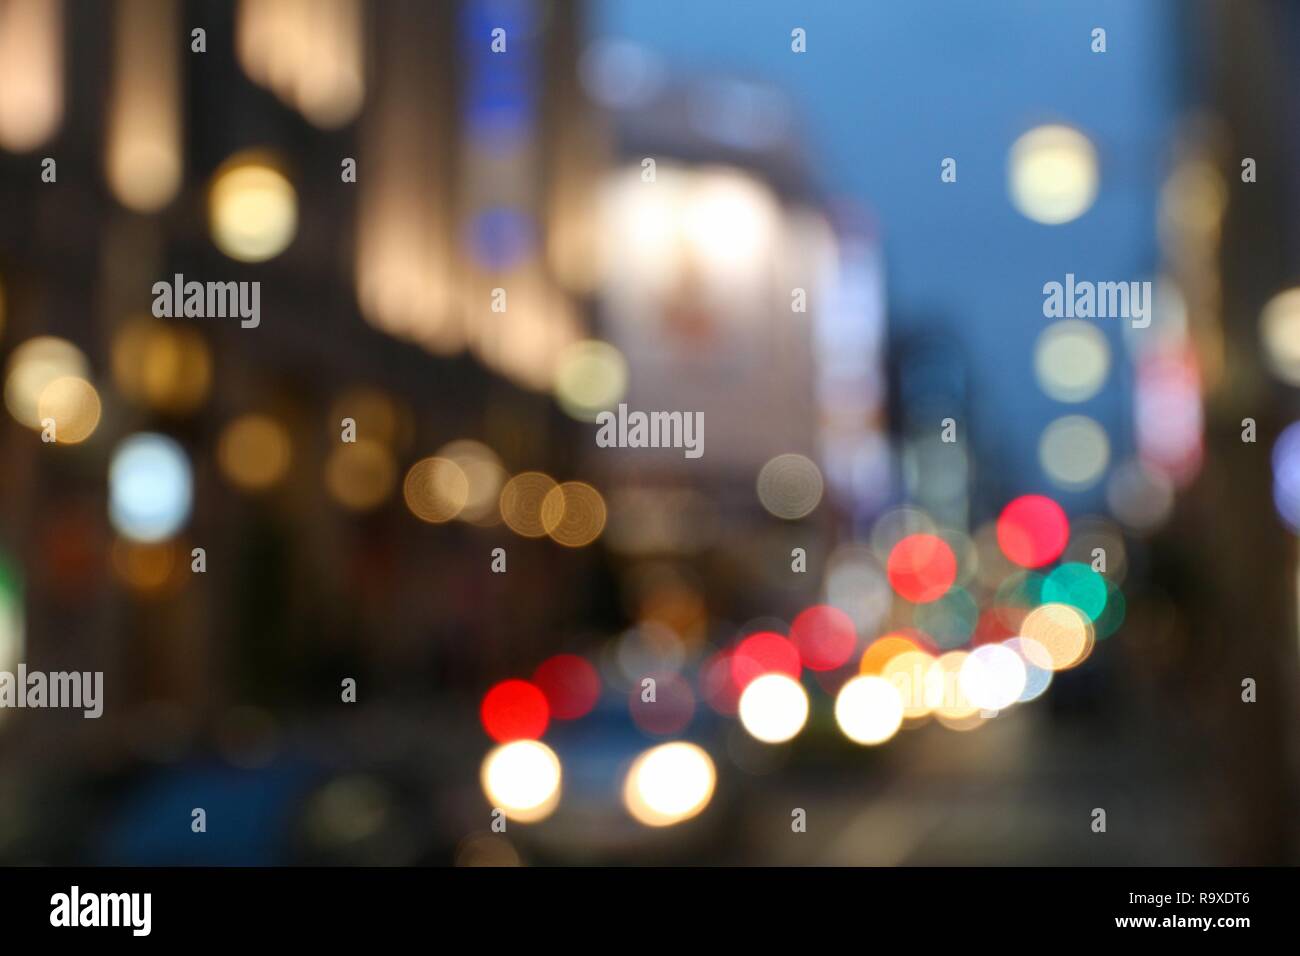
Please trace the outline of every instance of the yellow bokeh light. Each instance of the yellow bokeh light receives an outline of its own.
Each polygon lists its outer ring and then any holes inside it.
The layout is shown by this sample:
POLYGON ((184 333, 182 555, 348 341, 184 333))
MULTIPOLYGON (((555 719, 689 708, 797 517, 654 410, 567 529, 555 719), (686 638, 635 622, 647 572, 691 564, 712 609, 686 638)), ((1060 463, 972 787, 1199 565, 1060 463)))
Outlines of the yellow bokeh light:
POLYGON ((1097 154, 1090 140, 1077 130, 1063 125, 1046 125, 1029 130, 1013 144, 1009 157, 1009 190, 1013 204, 1027 218, 1045 224, 1061 224, 1078 218, 1094 203, 1097 194, 1099 179, 1097 154))
POLYGON ((285 477, 291 461, 291 443, 287 430, 272 418, 259 414, 247 414, 229 423, 223 431, 218 442, 218 461, 226 477, 235 485, 248 491, 260 491, 272 487, 285 477))
POLYGON ((1292 385, 1300 385, 1300 288, 1292 288, 1279 293, 1267 302, 1260 316, 1260 332, 1267 361, 1274 374, 1285 383, 1292 385))
POLYGON ((325 465, 325 485, 334 500, 350 510, 365 511, 375 508, 388 498, 395 484, 396 464, 389 448, 377 440, 360 438, 355 442, 342 443, 332 450, 325 465))
POLYGON ((1082 612, 1071 606, 1058 603, 1048 603, 1035 609, 1027 615, 1020 628, 1020 637, 1035 641, 1044 648, 1049 658, 1052 670, 1060 671, 1079 665, 1091 652, 1095 639, 1092 625, 1082 612))
POLYGON ((639 822, 647 826, 658 827, 670 826, 694 817, 704 810, 712 798, 716 782, 716 773, 713 762, 706 752, 694 744, 679 741, 664 744, 648 750, 637 757, 628 772, 623 789, 624 803, 629 813, 639 822))
POLYGON ((214 174, 208 197, 209 222, 213 241, 223 253, 237 261, 261 262, 278 256, 293 240, 297 227, 297 197, 294 188, 285 175, 263 158, 251 153, 233 156, 214 174))
POLYGON ((36 430, 40 429, 39 403, 42 393, 51 382, 63 377, 88 378, 88 364, 81 350, 67 340, 50 336, 38 336, 24 342, 13 351, 8 361, 5 385, 5 402, 12 416, 22 424, 36 430))
POLYGON ((558 486, 553 479, 541 472, 525 472, 514 476, 502 488, 499 504, 502 518, 510 529, 523 537, 538 538, 547 534, 547 528, 542 516, 543 506, 547 496, 558 486))
POLYGON ((129 400, 156 411, 172 414, 185 414, 198 408, 207 397, 211 386, 212 366, 208 345, 196 329, 169 324, 147 317, 136 317, 125 322, 112 338, 111 359, 114 383, 129 400))
POLYGON ((859 673, 863 675, 881 675, 889 662, 896 656, 917 649, 915 642, 902 635, 888 634, 874 640, 864 651, 859 662, 859 673))
POLYGON ((550 815, 558 804, 561 790, 562 774, 560 761, 553 751, 543 743, 533 740, 518 740, 498 746, 488 754, 482 765, 480 779, 485 794, 492 807, 501 809, 509 819, 524 823, 537 822, 550 815))
POLYGON ((395 451, 400 450, 408 441, 410 428, 409 415, 385 392, 375 387, 357 386, 346 390, 333 402, 329 421, 331 430, 342 429, 345 418, 354 421, 356 437, 378 441, 395 451))
POLYGON ((469 484, 464 471, 452 460, 435 456, 425 458, 417 462, 408 470, 403 487, 403 495, 409 510, 417 517, 424 521, 435 524, 447 522, 458 516, 464 507, 469 495, 469 484))
POLYGON ((756 739, 766 743, 782 743, 795 737, 804 726, 809 712, 809 700, 806 692, 800 683, 787 675, 779 673, 766 673, 752 680, 745 688, 740 697, 738 709, 740 721, 748 733, 756 739))
POLYGON ((904 715, 904 702, 899 692, 891 682, 880 676, 858 676, 845 683, 836 697, 834 718, 844 735, 856 743, 870 745, 880 744, 894 736, 901 725, 904 715))
POLYGON ((467 480, 467 494, 465 503, 457 519, 479 525, 494 525, 501 521, 498 505, 501 489, 507 476, 500 459, 493 450, 483 443, 470 439, 460 439, 448 443, 436 453, 438 457, 449 459, 461 468, 467 480))
POLYGON ((925 679, 925 690, 926 702, 933 713, 939 718, 962 719, 976 713, 979 707, 967 697, 960 683, 960 673, 969 655, 966 651, 950 651, 933 660, 925 679))
POLYGON ((112 565, 119 578, 134 591, 144 594, 152 594, 169 589, 179 581, 175 573, 178 566, 177 548, 173 542, 136 542, 120 538, 114 542, 111 551, 112 565))
POLYGON ((607 511, 604 499, 594 487, 581 482, 565 482, 552 489, 543 500, 541 511, 542 523, 550 537, 561 545, 577 548, 592 543, 601 533, 606 523, 607 511))
POLYGON ((38 400, 38 415, 44 428, 51 425, 55 441, 61 444, 77 444, 89 438, 98 426, 101 414, 101 403, 98 393, 91 383, 82 378, 74 376, 62 376, 49 383, 42 391, 38 400))
POLYGON ((932 706, 927 697, 927 677, 935 660, 932 655, 909 644, 908 648, 890 657, 880 669, 880 676, 890 683, 898 693, 903 706, 903 716, 909 719, 917 719, 928 714, 932 706))

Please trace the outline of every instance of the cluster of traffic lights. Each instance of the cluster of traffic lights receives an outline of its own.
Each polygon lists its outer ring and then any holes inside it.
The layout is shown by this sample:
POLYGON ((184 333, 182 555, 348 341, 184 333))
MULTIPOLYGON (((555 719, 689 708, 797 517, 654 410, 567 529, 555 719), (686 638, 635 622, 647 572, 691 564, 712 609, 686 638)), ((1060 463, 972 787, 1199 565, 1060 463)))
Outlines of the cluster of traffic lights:
MULTIPOLYGON (((934 719, 952 730, 972 730, 1005 709, 1040 697, 1057 673, 1079 665, 1091 652, 1097 639, 1113 633, 1123 618, 1123 593, 1092 565, 1061 560, 1071 535, 1064 509, 1046 496, 1028 495, 1012 500, 996 521, 997 545, 1003 557, 1018 566, 981 611, 965 591, 955 587, 959 561, 942 536, 923 532, 904 534, 891 545, 885 569, 892 591, 916 610, 935 606, 958 592, 971 602, 979 622, 960 632, 965 647, 952 647, 917 627, 893 628, 870 642, 859 656, 857 628, 848 613, 827 603, 809 607, 794 618, 786 634, 768 630, 751 633, 704 661, 699 670, 699 691, 718 713, 737 716, 749 736, 772 746, 790 741, 802 731, 812 709, 804 677, 834 695, 834 718, 841 732, 856 745, 879 745, 902 729, 934 719)), ((583 657, 564 653, 546 660, 528 680, 512 679, 493 686, 481 701, 480 717, 486 733, 499 743, 483 763, 482 782, 489 801, 511 818, 530 823, 548 816, 560 800, 560 759, 540 741, 552 719, 575 720, 592 712, 603 690, 598 669, 583 657)), ((707 807, 717 777, 710 756, 696 745, 677 741, 647 750, 631 764, 622 792, 630 815, 649 826, 664 826, 688 819, 707 807)), ((694 695, 680 678, 677 683, 689 699, 683 717, 658 728, 636 715, 656 703, 645 703, 644 684, 631 690, 630 707, 635 722, 648 733, 665 736, 682 732, 694 711, 694 695)))

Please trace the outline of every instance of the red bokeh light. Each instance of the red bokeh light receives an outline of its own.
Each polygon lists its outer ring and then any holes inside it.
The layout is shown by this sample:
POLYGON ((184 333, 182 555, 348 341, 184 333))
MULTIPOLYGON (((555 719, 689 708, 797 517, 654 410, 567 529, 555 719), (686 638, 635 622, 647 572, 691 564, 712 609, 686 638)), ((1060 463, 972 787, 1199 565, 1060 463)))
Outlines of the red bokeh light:
POLYGON ((953 551, 941 537, 929 534, 912 534, 901 539, 893 548, 887 561, 887 574, 891 585, 900 596, 914 603, 927 603, 942 597, 952 586, 956 578, 957 565, 953 551))
POLYGON ((1055 560, 1063 553, 1068 542, 1069 526, 1066 514, 1059 504, 1047 497, 1038 495, 1027 495, 1015 499, 1008 504, 997 520, 997 538, 999 546, 1008 559, 1022 567, 1035 568, 1041 567, 1055 560))
POLYGON ((483 727, 491 738, 502 743, 523 739, 539 739, 549 725, 550 709, 545 696, 539 688, 530 682, 518 679, 509 679, 495 685, 485 694, 480 709, 480 717, 483 727))
POLYGON ((797 680, 801 674, 802 666, 799 651, 792 642, 783 636, 774 632, 758 632, 743 639, 737 646, 731 656, 732 675, 735 684, 742 692, 749 683, 763 674, 775 672, 785 674, 797 680))
POLYGON ((841 666, 853 656, 857 642, 856 629, 851 618, 841 609, 827 605, 816 605, 806 609, 795 618, 790 631, 790 637, 798 651, 802 662, 810 669, 816 671, 829 671, 841 666))
POLYGON ((595 707, 601 691, 601 682, 596 668, 583 657, 571 654, 559 654, 548 659, 538 666, 533 675, 532 681, 543 693, 547 701, 551 715, 560 720, 570 720, 583 717, 595 707))

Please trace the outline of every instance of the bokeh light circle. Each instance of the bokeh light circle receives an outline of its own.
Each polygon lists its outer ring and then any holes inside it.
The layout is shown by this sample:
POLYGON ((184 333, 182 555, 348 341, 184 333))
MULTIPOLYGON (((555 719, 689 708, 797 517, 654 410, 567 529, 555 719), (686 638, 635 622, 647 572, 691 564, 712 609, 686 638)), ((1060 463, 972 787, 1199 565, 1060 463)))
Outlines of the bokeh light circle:
POLYGON ((1104 428, 1094 419, 1079 414, 1057 418, 1046 427, 1040 437, 1038 452, 1041 467, 1054 484, 1066 490, 1079 491, 1092 487, 1102 478, 1110 460, 1110 443, 1104 428))
POLYGON ((776 517, 788 520, 797 520, 810 514, 821 501, 824 485, 820 470, 812 460, 800 454, 783 454, 770 459, 760 470, 757 481, 757 492, 761 503, 767 511, 776 517))
POLYGON ((503 487, 499 499, 501 517, 510 529, 521 536, 531 538, 539 538, 548 534, 543 515, 544 504, 549 494, 557 487, 557 483, 544 473, 532 471, 518 474, 510 478, 503 487))
POLYGON ((638 756, 628 771, 623 790, 624 805, 634 819, 646 826, 661 827, 678 824, 697 815, 706 808, 712 797, 716 782, 716 771, 712 760, 706 752, 696 745, 682 741, 675 741, 651 748, 638 756))
POLYGON ((899 541, 890 552, 887 564, 887 573, 890 584, 899 595, 909 601, 920 604, 936 600, 944 595, 954 583, 957 571, 956 558, 950 546, 939 536, 930 534, 911 534, 899 541))
POLYGON ((480 720, 488 735, 499 742, 540 738, 545 732, 549 723, 550 711, 546 696, 534 683, 518 679, 508 679, 493 686, 485 695, 480 706, 480 720))
POLYGON ((1048 396, 1058 401, 1070 403, 1084 402, 1097 394, 1105 383, 1111 363, 1110 349, 1105 334, 1094 324, 1076 319, 1067 319, 1052 323, 1040 334, 1035 347, 1034 368, 1038 384, 1048 396))
POLYGON ((783 743, 795 737, 806 723, 809 711, 809 700, 806 692, 800 683, 785 674, 767 673, 751 681, 741 694, 739 705, 739 718, 746 731, 756 739, 765 743, 783 743))
POLYGON ((1067 562, 1052 570, 1045 579, 1042 590, 1043 602, 1068 604, 1082 611, 1092 621, 1097 621, 1106 607, 1108 590, 1106 580, 1088 565, 1076 562, 1067 562))
POLYGON ((1035 568, 1051 563, 1062 554, 1068 542, 1069 524, 1065 513, 1059 504, 1047 497, 1038 495, 1026 495, 1015 499, 1004 508, 997 521, 997 537, 999 546, 1007 558, 1022 567, 1035 568))
POLYGON ((17 421, 29 428, 37 430, 41 429, 40 399, 46 388, 56 380, 64 377, 89 378, 89 364, 79 348, 67 340, 51 336, 37 336, 22 343, 14 349, 7 363, 4 394, 6 406, 17 421))
POLYGON ((237 487, 250 491, 262 491, 280 482, 288 472, 291 459, 291 444, 288 430, 272 417, 260 414, 247 414, 234 419, 223 429, 218 442, 218 460, 224 474, 237 487))
POLYGON ((583 657, 572 654, 559 654, 548 659, 537 667, 531 681, 542 691, 548 703, 551 715, 557 719, 570 720, 581 718, 594 708, 600 696, 601 682, 596 668, 583 657))
POLYGON ((840 667, 852 657, 857 643, 856 631, 852 619, 843 611, 830 605, 816 605, 805 610, 796 617, 791 626, 790 637, 798 651, 803 664, 813 671, 827 671, 840 667))
POLYGON ((881 743, 891 738, 901 726, 904 715, 904 701, 895 686, 881 676, 856 676, 844 684, 835 699, 835 719, 842 732, 855 743, 873 745, 881 743))
POLYGON ((564 546, 575 548, 586 546, 598 538, 605 526, 607 515, 605 500, 593 486, 582 482, 570 481, 558 485, 548 491, 542 501, 540 519, 543 527, 551 539, 564 546))
POLYGON ((157 542, 172 536, 183 526, 189 515, 192 503, 192 472, 188 458, 179 444, 168 436, 155 433, 138 433, 123 440, 113 452, 109 470, 109 503, 110 519, 115 529, 126 538, 141 542, 157 542))
POLYGON ((1091 651, 1095 639, 1093 629, 1083 612, 1067 604, 1049 603, 1036 608, 1027 615, 1021 627, 1021 637, 1035 641, 1044 648, 1050 660, 1052 670, 1059 671, 1071 668, 1082 662, 1091 651))
POLYGON ((559 759, 549 747, 537 740, 516 740, 494 748, 484 760, 480 774, 481 785, 490 804, 502 810, 509 819, 524 823, 538 822, 551 814, 558 804, 561 790, 562 771, 559 759))
POLYGON ((754 679, 768 673, 780 673, 795 679, 799 679, 802 669, 802 661, 799 651, 792 641, 774 632, 756 632, 740 641, 730 656, 730 662, 733 680, 736 686, 742 690, 754 679))
POLYGON ((1000 711, 1018 701, 1026 686, 1027 676, 1025 662, 1016 651, 997 643, 977 647, 963 660, 958 679, 962 692, 968 700, 978 708, 989 711, 1000 711))
POLYGON ((594 422, 601 411, 613 409, 625 395, 628 379, 628 365, 622 353, 612 344, 596 340, 583 340, 567 346, 558 356, 554 387, 555 399, 567 414, 580 421, 594 422))
POLYGON ((469 497, 469 483, 464 471, 451 459, 433 456, 419 460, 409 468, 403 484, 403 496, 409 510, 417 517, 426 522, 436 524, 448 522, 459 515, 469 497))
POLYGON ((83 378, 75 376, 63 376, 53 380, 42 390, 38 402, 38 415, 43 427, 46 422, 53 423, 55 441, 60 444, 77 444, 83 442, 93 434, 100 422, 101 404, 98 393, 92 384, 83 378))
POLYGON ((1015 206, 1025 217, 1040 223, 1054 225, 1068 222, 1082 215, 1093 203, 1097 195, 1099 179, 1097 153, 1089 139, 1077 130, 1067 126, 1054 124, 1035 127, 1017 139, 1010 150, 1008 168, 1010 198, 1015 206))
POLYGON ((213 241, 221 251, 231 258, 246 262, 261 262, 278 256, 292 241, 297 229, 298 216, 296 191, 284 174, 264 159, 251 153, 234 156, 214 173, 208 196, 209 223, 213 241))

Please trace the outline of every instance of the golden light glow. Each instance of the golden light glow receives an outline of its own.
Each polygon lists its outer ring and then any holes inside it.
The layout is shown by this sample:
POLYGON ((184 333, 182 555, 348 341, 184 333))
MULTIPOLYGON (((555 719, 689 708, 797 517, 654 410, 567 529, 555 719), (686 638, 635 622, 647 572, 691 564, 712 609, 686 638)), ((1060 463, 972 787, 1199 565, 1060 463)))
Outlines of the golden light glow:
POLYGON ((1260 333, 1269 365, 1274 374, 1282 381, 1292 385, 1300 385, 1300 288, 1292 288, 1279 293, 1267 302, 1260 316, 1260 333))
POLYGON ((980 708, 968 698, 960 684, 960 673, 969 653, 963 651, 952 651, 942 655, 933 661, 926 676, 925 687, 926 702, 937 717, 960 720, 976 713, 980 708))
POLYGON ((933 655, 912 646, 889 658, 881 667, 880 676, 890 683, 898 693, 903 707, 903 716, 908 719, 917 719, 929 713, 933 706, 927 695, 927 679, 935 660, 933 655))
POLYGON ((767 743, 782 743, 795 737, 806 723, 809 711, 808 696, 801 684, 785 674, 767 673, 754 679, 746 686, 739 699, 739 718, 746 731, 757 740, 767 743))
POLYGON ((1041 645, 1049 657, 1052 670, 1059 671, 1068 669, 1078 665, 1090 654, 1095 640, 1093 628, 1086 616, 1076 608, 1061 603, 1049 603, 1034 609, 1025 619, 1020 628, 1020 635, 1041 645))
POLYGON ((896 687, 883 677, 873 676, 858 676, 845 683, 836 697, 835 719, 842 732, 855 743, 870 745, 879 744, 891 738, 901 726, 904 714, 903 700, 896 687))
POLYGON ((506 483, 501 492, 499 505, 502 518, 510 529, 523 537, 538 538, 546 535, 547 529, 542 514, 543 505, 547 497, 557 486, 556 482, 548 476, 539 472, 525 472, 514 476, 506 483))
POLYGON ((84 379, 76 376, 63 376, 53 380, 41 392, 38 402, 38 415, 43 427, 48 423, 53 423, 53 431, 56 442, 60 444, 76 444, 85 440, 93 434, 99 423, 101 414, 101 404, 99 396, 93 385, 84 379))
POLYGON ((0 147, 13 152, 25 152, 35 148, 50 138, 58 128, 63 116, 63 0, 8 0, 0 5, 0 147))
POLYGON ((88 378, 89 368, 85 356, 76 346, 64 339, 51 336, 38 336, 24 342, 13 351, 8 361, 5 385, 5 402, 12 416, 22 424, 35 430, 40 430, 39 400, 46 387, 55 380, 63 377, 88 378))
POLYGON ((651 827, 670 826, 692 818, 702 812, 711 800, 716 782, 716 771, 710 756, 695 744, 678 741, 664 744, 645 751, 633 763, 627 774, 623 790, 624 803, 628 811, 638 822, 651 827))
POLYGON ((158 321, 149 317, 139 316, 128 320, 118 329, 112 340, 111 359, 114 384, 132 402, 160 412, 179 415, 194 411, 206 400, 211 385, 212 369, 209 349, 201 333, 191 327, 158 321))
POLYGON ((109 97, 106 161, 108 183, 121 204, 138 212, 149 213, 163 208, 175 197, 180 185, 183 165, 181 155, 176 0, 133 0, 115 5, 114 57, 113 74, 109 97))
POLYGON ((336 502, 351 510, 358 511, 371 510, 383 503, 392 492, 396 475, 396 463, 391 451, 381 441, 359 438, 356 442, 340 443, 331 452, 325 465, 325 481, 327 489, 336 502))
POLYGON ((262 414, 247 414, 229 423, 221 434, 218 445, 218 461, 227 478, 238 487, 251 491, 260 491, 270 488, 282 480, 288 471, 291 459, 291 442, 287 430, 276 420, 262 414))
POLYGON ((120 538, 113 542, 111 553, 112 565, 119 578, 132 590, 144 594, 156 593, 167 589, 177 582, 176 570, 178 566, 176 545, 171 542, 136 542, 120 538))
POLYGON ((214 173, 208 196, 209 223, 213 241, 222 252, 234 259, 247 262, 261 262, 275 257, 286 249, 295 236, 298 218, 296 193, 291 183, 266 157, 249 151, 232 157, 214 173))
POLYGON ((576 548, 588 545, 600 535, 605 525, 607 512, 604 500, 596 488, 581 482, 565 482, 551 489, 544 498, 541 509, 541 520, 547 534, 560 545, 576 548))
POLYGON ((560 799, 562 776, 561 764, 553 751, 543 743, 533 740, 517 740, 497 747, 488 754, 483 763, 480 778, 485 795, 492 806, 501 809, 509 819, 524 823, 538 822, 552 813, 560 799))
POLYGON ((479 525, 496 525, 502 520, 498 506, 501 489, 508 476, 499 458, 493 450, 483 443, 470 439, 459 439, 449 443, 437 452, 437 456, 451 460, 461 468, 465 475, 468 487, 465 505, 456 517, 460 520, 479 525))
POLYGON ((251 80, 273 91, 285 103, 296 108, 314 125, 328 130, 342 126, 356 117, 364 99, 363 29, 359 0, 241 0, 236 25, 236 51, 242 67, 251 80))
POLYGON ((417 462, 408 470, 403 487, 403 494, 408 508, 417 518, 430 523, 445 523, 458 516, 464 507, 469 495, 469 484, 466 475, 457 463, 447 458, 427 457, 417 462))
MULTIPOLYGON (((438 81, 436 64, 420 40, 423 34, 401 33, 388 24, 378 40, 384 49, 383 82, 379 84, 362 120, 358 189, 354 276, 358 305, 366 321, 387 334, 415 342, 436 354, 451 354, 466 347, 465 312, 455 300, 460 283, 452 276, 453 201, 439 186, 449 179, 444 156, 447 132, 443 109, 429 109, 428 95, 438 81)), ((474 304, 483 309, 486 298, 474 304)))
POLYGON ((397 404, 387 393, 377 388, 360 386, 344 390, 333 404, 329 421, 331 429, 340 427, 344 419, 351 418, 356 425, 357 437, 379 441, 395 451, 399 450, 407 443, 410 423, 397 404))
POLYGON ((900 635, 884 635, 871 643, 862 654, 859 664, 859 673, 863 675, 881 675, 886 665, 896 656, 917 649, 914 642, 900 635))
POLYGON ((1073 128, 1061 125, 1046 125, 1029 130, 1013 144, 1009 157, 1009 189, 1012 202, 1019 211, 1028 218, 1044 224, 1062 224, 1083 215, 1096 199, 1099 179, 1097 153, 1088 138, 1073 128))

